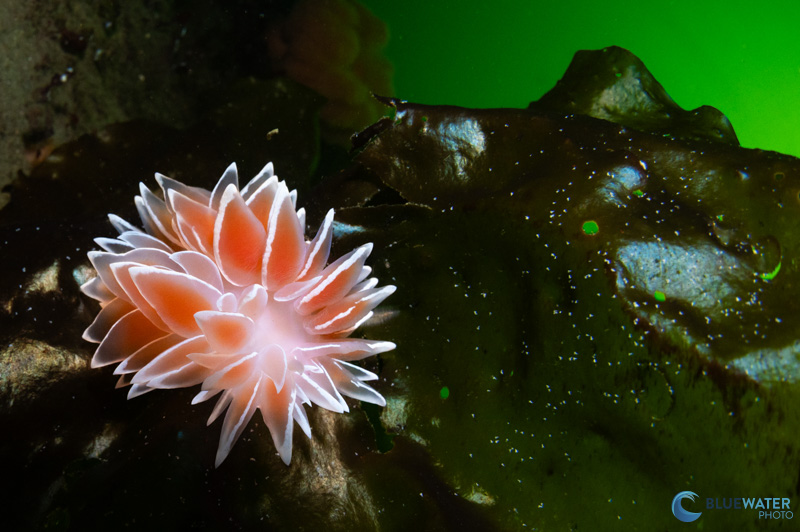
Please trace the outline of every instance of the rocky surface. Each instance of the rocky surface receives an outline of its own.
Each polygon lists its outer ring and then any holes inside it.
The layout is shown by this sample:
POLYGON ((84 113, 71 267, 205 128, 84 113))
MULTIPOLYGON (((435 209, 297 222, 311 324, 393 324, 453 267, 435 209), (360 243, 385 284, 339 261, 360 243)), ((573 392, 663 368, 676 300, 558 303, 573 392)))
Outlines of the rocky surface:
MULTIPOLYGON (((80 0, 72 2, 4 2, 0 8, 0 85, 4 102, 0 109, 0 190, 20 176, 26 176, 58 146, 87 133, 94 133, 114 123, 142 119, 176 127, 185 127, 196 120, 210 95, 225 88, 231 78, 269 71, 264 38, 267 25, 289 2, 253 2, 245 0, 226 5, 205 1, 188 3, 163 0, 151 2, 111 2, 100 0, 80 0)), ((0 206, 8 200, 7 193, 0 206)))

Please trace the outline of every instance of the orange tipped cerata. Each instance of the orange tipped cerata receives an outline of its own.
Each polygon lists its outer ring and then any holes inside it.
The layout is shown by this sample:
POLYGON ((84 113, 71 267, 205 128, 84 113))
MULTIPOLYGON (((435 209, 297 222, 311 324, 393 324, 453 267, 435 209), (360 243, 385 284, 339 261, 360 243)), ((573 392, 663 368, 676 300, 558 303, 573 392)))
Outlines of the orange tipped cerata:
POLYGON ((339 413, 349 409, 342 395, 384 406, 385 398, 365 383, 378 377, 351 362, 395 348, 391 342, 347 337, 372 315, 372 310, 395 290, 394 286, 378 287, 365 262, 373 246, 367 243, 327 265, 333 230, 333 210, 329 211, 312 241, 305 240, 305 210, 295 210, 296 194, 275 177, 271 162, 241 190, 235 163, 228 167, 211 193, 156 174, 163 200, 142 184, 135 199, 143 230, 112 214, 108 217, 120 236, 95 240, 103 250, 88 253, 98 275, 82 286, 84 293, 100 302, 101 310, 84 334, 85 339, 99 344, 92 360, 92 368, 117 363, 118 387, 130 385, 129 398, 154 390, 202 385, 193 404, 219 396, 208 423, 225 413, 215 465, 223 461, 257 409, 261 411, 282 461, 290 463, 294 422, 310 437, 310 427, 304 405, 313 403, 339 413))

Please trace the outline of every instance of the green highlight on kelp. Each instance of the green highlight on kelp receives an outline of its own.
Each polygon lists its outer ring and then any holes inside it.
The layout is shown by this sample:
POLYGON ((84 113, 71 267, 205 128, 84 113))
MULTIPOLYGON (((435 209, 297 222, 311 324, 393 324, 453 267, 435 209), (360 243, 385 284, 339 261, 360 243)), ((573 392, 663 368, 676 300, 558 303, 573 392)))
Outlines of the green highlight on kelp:
POLYGON ((666 300, 666 296, 664 292, 657 290, 655 290, 653 295, 655 300, 659 302, 663 302, 666 300))
POLYGON ((775 278, 775 277, 778 273, 779 272, 781 267, 781 263, 779 262, 773 271, 768 273, 762 273, 761 272, 760 277, 765 280, 770 281, 775 278))

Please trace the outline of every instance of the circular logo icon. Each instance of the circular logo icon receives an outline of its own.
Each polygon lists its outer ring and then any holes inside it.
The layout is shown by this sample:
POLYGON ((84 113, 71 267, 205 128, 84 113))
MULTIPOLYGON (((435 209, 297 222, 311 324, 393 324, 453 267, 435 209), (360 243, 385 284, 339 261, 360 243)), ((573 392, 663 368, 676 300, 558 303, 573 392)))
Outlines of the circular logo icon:
POLYGON ((702 512, 688 512, 682 508, 681 501, 684 499, 689 499, 693 502, 699 496, 695 493, 690 491, 682 491, 675 496, 672 501, 672 514, 679 520, 686 523, 695 521, 700 517, 702 512))

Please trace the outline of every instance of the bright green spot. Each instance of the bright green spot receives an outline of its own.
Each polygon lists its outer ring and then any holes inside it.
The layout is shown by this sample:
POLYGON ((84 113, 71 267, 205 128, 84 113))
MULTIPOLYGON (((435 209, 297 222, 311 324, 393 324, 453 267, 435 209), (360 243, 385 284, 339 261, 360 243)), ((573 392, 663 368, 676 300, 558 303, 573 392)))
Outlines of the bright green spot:
POLYGON ((721 222, 723 221, 724 215, 722 214, 720 214, 716 216, 717 220, 721 222))
POLYGON ((589 220, 584 222, 582 226, 582 231, 587 235, 596 235, 599 231, 599 227, 597 223, 593 220, 589 220))
POLYGON ((633 194, 638 197, 642 197, 644 194, 644 192, 642 190, 638 189, 634 191, 633 194))
POLYGON ((781 267, 781 263, 779 262, 775 269, 772 272, 768 273, 764 273, 760 274, 761 278, 768 281, 773 279, 778 273, 779 272, 781 267))
POLYGON ((654 298, 659 302, 663 302, 666 300, 666 296, 664 292, 657 290, 654 293, 654 298))
POLYGON ((440 396, 442 399, 446 399, 449 397, 450 391, 449 393, 449 388, 445 386, 446 387, 442 387, 440 391, 440 396))

